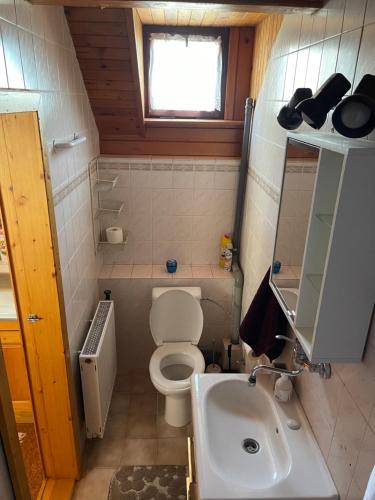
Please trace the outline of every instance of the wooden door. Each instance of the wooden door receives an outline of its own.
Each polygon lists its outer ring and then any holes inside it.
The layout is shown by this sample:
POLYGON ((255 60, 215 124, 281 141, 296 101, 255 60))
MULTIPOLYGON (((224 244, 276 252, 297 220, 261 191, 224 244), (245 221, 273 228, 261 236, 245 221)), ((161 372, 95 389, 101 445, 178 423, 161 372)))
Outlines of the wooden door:
MULTIPOLYGON (((2 218, 1 203, 0 206, 0 340, 2 361, 5 373, 3 374, 6 396, 9 390, 8 420, 13 422, 6 430, 8 434, 13 435, 13 443, 17 448, 17 453, 21 452, 20 457, 25 474, 26 483, 24 487, 31 500, 39 498, 45 484, 45 474, 40 449, 34 414, 23 342, 19 324, 17 307, 13 287, 13 282, 7 256, 8 251, 2 218)), ((19 463, 17 469, 21 468, 19 463)))
MULTIPOLYGON (((36 422, 45 471, 47 478, 73 480, 79 475, 76 416, 70 395, 69 363, 65 319, 63 313, 61 288, 59 284, 59 266, 55 251, 49 204, 49 177, 44 165, 37 112, 0 114, 0 196, 4 225, 8 240, 9 258, 19 316, 20 337, 25 349, 25 355, 28 367, 32 399, 34 404, 36 422), (35 315, 37 321, 30 321, 30 315, 35 315)), ((7 332, 14 339, 14 334, 7 332)))

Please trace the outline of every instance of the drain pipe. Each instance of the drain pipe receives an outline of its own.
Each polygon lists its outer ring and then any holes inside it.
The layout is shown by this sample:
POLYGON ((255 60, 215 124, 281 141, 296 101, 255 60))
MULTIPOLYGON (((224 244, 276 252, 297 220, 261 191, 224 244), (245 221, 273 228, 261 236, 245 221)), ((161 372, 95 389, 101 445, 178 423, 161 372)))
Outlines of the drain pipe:
POLYGON ((233 235, 232 234, 233 246, 233 259, 232 268, 234 280, 234 286, 232 304, 232 323, 231 344, 239 344, 239 330, 241 319, 242 295, 243 291, 244 277, 240 264, 240 253, 241 235, 243 215, 247 181, 251 134, 254 106, 254 100, 250 98, 246 98, 245 113, 243 137, 242 150, 237 193, 236 208, 233 235))

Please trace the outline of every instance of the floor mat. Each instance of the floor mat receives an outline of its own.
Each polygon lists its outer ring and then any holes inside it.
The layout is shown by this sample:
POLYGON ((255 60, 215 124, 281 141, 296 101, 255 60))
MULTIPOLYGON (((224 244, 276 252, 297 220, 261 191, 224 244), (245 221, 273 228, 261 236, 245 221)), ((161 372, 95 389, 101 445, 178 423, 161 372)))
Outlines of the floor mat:
POLYGON ((186 500, 186 482, 187 470, 186 466, 159 465, 161 466, 122 466, 114 475, 110 484, 108 500, 121 500, 125 499, 130 500, 186 500))

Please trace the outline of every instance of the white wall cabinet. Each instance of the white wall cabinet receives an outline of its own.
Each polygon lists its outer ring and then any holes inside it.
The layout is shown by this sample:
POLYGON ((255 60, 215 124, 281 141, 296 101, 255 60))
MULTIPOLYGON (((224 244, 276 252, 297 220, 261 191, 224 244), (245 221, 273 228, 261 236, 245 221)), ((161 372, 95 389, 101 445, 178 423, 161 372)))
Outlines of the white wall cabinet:
POLYGON ((348 139, 335 134, 307 133, 288 133, 285 163, 273 262, 281 262, 280 273, 274 273, 271 268, 270 284, 294 331, 311 362, 357 362, 361 360, 374 308, 375 296, 375 142, 348 139))

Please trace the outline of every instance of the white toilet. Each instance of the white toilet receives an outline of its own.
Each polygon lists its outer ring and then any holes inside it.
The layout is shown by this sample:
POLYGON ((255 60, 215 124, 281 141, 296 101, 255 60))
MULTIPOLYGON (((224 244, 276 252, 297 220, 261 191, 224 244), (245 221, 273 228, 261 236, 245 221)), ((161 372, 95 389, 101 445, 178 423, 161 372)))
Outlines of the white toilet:
POLYGON ((151 357, 149 367, 151 380, 157 390, 166 397, 165 412, 165 420, 170 426, 181 427, 189 423, 191 419, 191 406, 190 399, 191 377, 194 373, 203 373, 205 369, 205 362, 202 354, 197 345, 201 336, 203 327, 203 313, 200 303, 202 290, 198 287, 166 287, 152 289, 152 307, 150 313, 150 329, 157 348, 151 357))

